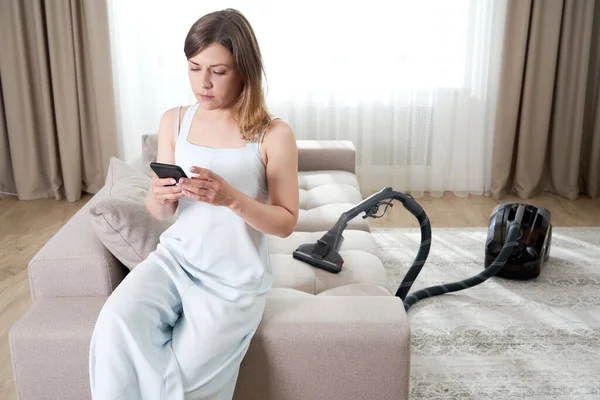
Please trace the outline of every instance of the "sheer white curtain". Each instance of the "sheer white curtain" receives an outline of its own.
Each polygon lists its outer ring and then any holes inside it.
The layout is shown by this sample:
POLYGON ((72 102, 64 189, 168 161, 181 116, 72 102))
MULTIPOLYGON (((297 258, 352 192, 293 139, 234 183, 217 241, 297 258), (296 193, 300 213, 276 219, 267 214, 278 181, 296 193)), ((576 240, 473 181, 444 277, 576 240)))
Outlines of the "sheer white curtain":
POLYGON ((502 45, 505 0, 376 0, 365 2, 306 0, 301 2, 256 0, 203 2, 192 0, 155 1, 143 0, 110 0, 109 5, 119 124, 123 158, 129 161, 140 154, 140 135, 156 131, 162 112, 171 107, 195 102, 188 84, 183 44, 189 28, 202 14, 232 6, 247 16, 254 28, 264 57, 267 80, 267 102, 271 112, 291 123, 298 139, 350 139, 358 149, 357 174, 365 196, 386 186, 420 196, 426 191, 435 196, 449 190, 458 195, 489 193, 492 137, 499 62, 502 45))

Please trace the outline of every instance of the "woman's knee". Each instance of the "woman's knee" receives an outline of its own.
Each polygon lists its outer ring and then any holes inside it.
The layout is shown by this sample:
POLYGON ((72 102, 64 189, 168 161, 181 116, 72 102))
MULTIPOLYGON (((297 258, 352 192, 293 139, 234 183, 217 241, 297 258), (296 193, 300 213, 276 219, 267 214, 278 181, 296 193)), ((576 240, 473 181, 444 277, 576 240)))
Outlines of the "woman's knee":
POLYGON ((165 298, 164 304, 148 294, 138 293, 134 295, 125 291, 115 292, 107 300, 101 310, 96 323, 97 334, 110 337, 116 340, 123 337, 151 345, 163 345, 170 335, 170 331, 173 320, 177 317, 176 313, 169 307, 165 298))
POLYGON ((114 334, 124 330, 130 331, 134 328, 139 326, 141 321, 136 316, 135 310, 136 306, 135 302, 119 296, 110 296, 102 307, 97 319, 95 330, 101 333, 107 334, 110 333, 114 334))
POLYGON ((148 273, 148 269, 155 269, 153 265, 147 264, 148 260, 137 266, 135 270, 129 273, 110 295, 100 311, 97 323, 102 326, 106 325, 111 326, 116 324, 126 326, 143 324, 144 314, 148 312, 144 310, 149 306, 144 298, 147 295, 142 288, 148 284, 152 277, 148 273))

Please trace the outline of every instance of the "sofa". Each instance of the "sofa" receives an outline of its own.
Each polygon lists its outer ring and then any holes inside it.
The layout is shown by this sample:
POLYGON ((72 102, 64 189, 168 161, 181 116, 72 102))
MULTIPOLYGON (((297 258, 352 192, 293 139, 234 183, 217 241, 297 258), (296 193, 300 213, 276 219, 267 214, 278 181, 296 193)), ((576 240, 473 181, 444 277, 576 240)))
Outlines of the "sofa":
MULTIPOLYGON (((363 200, 355 173, 356 152, 352 142, 341 140, 297 140, 300 213, 295 231, 288 237, 269 237, 270 254, 275 284, 269 293, 263 319, 242 363, 234 398, 242 400, 391 399, 408 399, 410 366, 410 332, 402 302, 386 289, 387 274, 380 259, 367 219, 357 217, 348 223, 340 253, 344 259, 343 270, 337 274, 315 268, 292 257, 292 252, 301 244, 316 241, 336 222, 342 212, 363 200)), ((108 185, 108 181, 40 250, 28 264, 28 275, 32 305, 10 330, 9 341, 16 390, 20 400, 89 399, 88 362, 89 343, 96 318, 104 302, 129 271, 100 239, 92 210, 113 194, 108 185)), ((138 163, 130 164, 148 180, 151 175, 148 163, 156 158, 156 134, 144 136, 142 156, 138 163)))

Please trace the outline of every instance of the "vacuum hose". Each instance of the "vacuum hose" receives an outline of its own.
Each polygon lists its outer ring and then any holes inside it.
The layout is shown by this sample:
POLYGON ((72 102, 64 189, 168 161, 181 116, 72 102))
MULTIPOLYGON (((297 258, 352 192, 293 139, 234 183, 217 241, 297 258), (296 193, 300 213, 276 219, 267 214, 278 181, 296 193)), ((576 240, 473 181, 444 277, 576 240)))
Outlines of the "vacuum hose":
MULTIPOLYGON (((376 218, 375 214, 384 199, 398 199, 406 209, 416 217, 420 226, 421 236, 421 243, 415 259, 394 295, 402 299, 406 311, 418 301, 425 298, 465 289, 478 285, 498 273, 510 258, 514 247, 518 246, 518 237, 525 209, 525 205, 519 205, 515 219, 510 223, 504 244, 500 252, 494 261, 478 275, 456 282, 428 287, 408 294, 409 291, 420 272, 429 254, 431 243, 431 226, 428 218, 422 207, 415 201, 413 197, 404 193, 395 191, 390 187, 385 187, 342 214, 334 226, 314 244, 303 244, 294 252, 293 257, 318 267, 334 272, 338 272, 343 262, 338 252, 343 241, 342 233, 348 222, 362 212, 366 212, 364 218, 371 217, 376 218)), ((391 200, 386 204, 390 205, 391 200)))
MULTIPOLYGON (((419 250, 413 263, 400 285, 395 295, 403 300, 405 311, 418 301, 425 298, 466 289, 477 285, 496 275, 509 259, 512 253, 514 248, 519 245, 517 239, 520 232, 521 223, 525 209, 525 206, 519 206, 515 219, 510 223, 506 239, 500 252, 494 261, 485 269, 480 273, 467 279, 451 283, 438 285, 418 290, 410 294, 408 292, 419 273, 425 262, 429 252, 431 241, 431 230, 430 223, 423 209, 411 197, 403 203, 406 209, 415 215, 420 224, 421 230, 421 242, 419 250)), ((407 196, 398 192, 392 192, 397 197, 407 196)))

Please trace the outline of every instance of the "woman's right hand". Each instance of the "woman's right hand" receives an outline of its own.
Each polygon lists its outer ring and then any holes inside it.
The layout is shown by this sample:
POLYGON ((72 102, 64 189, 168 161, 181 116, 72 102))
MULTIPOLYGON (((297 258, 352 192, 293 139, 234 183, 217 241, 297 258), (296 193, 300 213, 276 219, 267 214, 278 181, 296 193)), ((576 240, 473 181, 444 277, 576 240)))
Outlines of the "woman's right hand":
POLYGON ((161 179, 155 174, 153 174, 152 182, 150 190, 156 202, 162 205, 168 205, 177 202, 180 198, 184 197, 181 188, 175 185, 176 180, 172 178, 167 178, 161 179))

